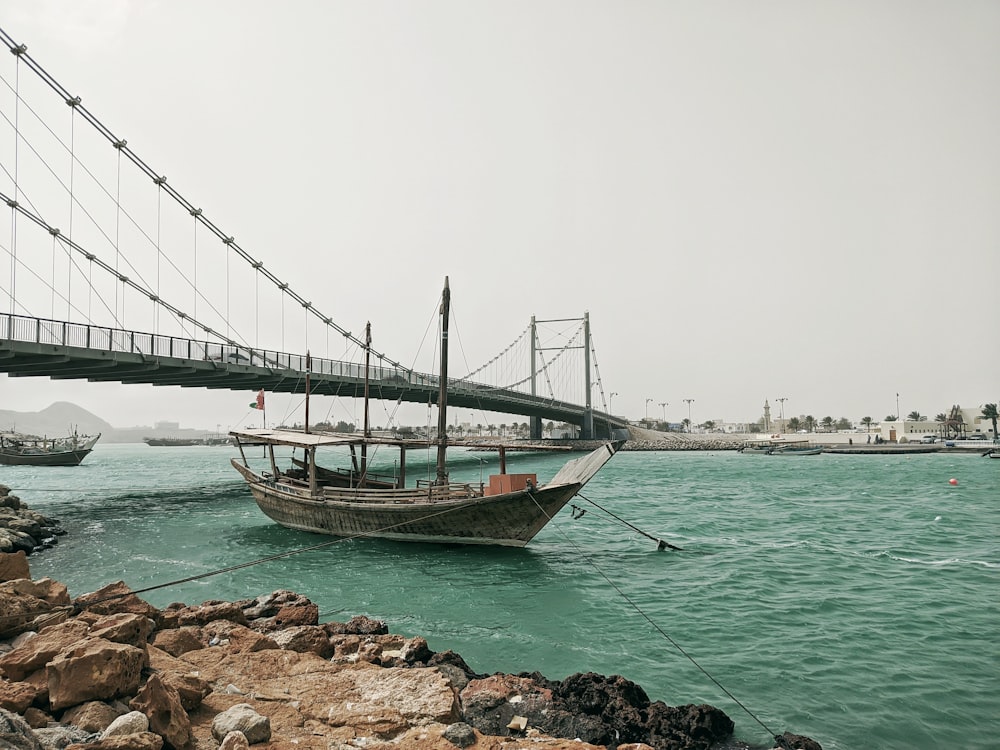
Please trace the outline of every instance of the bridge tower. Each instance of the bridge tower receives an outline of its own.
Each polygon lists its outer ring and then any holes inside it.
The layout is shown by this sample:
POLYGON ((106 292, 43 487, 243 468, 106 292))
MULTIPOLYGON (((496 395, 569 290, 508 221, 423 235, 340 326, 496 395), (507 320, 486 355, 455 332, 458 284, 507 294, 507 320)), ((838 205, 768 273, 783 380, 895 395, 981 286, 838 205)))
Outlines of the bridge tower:
MULTIPOLYGON (((538 373, 537 360, 537 353, 548 348, 538 348, 537 329, 537 322, 548 323, 569 322, 582 320, 584 334, 582 347, 565 347, 569 348, 582 348, 584 352, 584 369, 585 405, 581 429, 580 437, 584 439, 592 439, 594 435, 591 371, 591 339, 589 317, 589 312, 585 312, 582 319, 558 319, 537 321, 535 315, 531 316, 530 349, 530 392, 532 396, 537 396, 537 390, 536 381, 538 373)), ((542 439, 542 417, 532 416, 530 420, 530 435, 532 439, 542 439)))

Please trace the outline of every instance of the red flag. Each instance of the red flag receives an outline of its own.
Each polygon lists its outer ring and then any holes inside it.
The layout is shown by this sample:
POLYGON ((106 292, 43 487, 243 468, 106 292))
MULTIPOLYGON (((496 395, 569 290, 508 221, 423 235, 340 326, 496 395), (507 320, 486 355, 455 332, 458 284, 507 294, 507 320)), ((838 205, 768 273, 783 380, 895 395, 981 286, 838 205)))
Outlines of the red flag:
POLYGON ((256 402, 249 404, 249 407, 255 409, 260 410, 264 410, 264 392, 261 388, 258 393, 256 398, 256 402))

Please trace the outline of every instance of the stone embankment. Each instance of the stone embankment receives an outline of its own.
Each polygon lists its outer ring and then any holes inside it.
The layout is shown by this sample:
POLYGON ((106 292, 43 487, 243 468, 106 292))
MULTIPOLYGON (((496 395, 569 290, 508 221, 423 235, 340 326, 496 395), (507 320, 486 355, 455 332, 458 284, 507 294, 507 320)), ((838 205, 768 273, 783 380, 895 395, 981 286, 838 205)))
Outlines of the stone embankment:
POLYGON ((711 434, 669 433, 633 427, 629 427, 629 438, 622 447, 622 451, 698 451, 737 450, 747 443, 746 438, 722 434, 711 434))
MULTIPOLYGON (((385 624, 359 615, 348 622, 318 623, 318 607, 306 598, 286 590, 238 602, 210 601, 194 606, 174 603, 161 611, 132 593, 122 581, 72 600, 65 586, 50 579, 30 580, 24 552, 0 555, 5 582, 0 583, 0 673, 0 736, 7 746, 25 750, 215 750, 237 750, 255 745, 268 750, 351 748, 436 748, 476 746, 485 750, 584 750, 601 746, 639 748, 705 750, 731 736, 734 724, 721 710, 705 705, 672 706, 650 701, 641 687, 621 677, 579 673, 557 682, 536 674, 476 674, 457 653, 432 651, 424 638, 390 634, 385 624)), ((788 736, 788 747, 819 748, 811 739, 788 736)))
POLYGON ((10 493, 10 488, 0 483, 0 552, 6 553, 20 551, 30 555, 33 551, 55 545, 57 537, 66 533, 60 526, 58 521, 31 510, 21 502, 19 497, 10 493))

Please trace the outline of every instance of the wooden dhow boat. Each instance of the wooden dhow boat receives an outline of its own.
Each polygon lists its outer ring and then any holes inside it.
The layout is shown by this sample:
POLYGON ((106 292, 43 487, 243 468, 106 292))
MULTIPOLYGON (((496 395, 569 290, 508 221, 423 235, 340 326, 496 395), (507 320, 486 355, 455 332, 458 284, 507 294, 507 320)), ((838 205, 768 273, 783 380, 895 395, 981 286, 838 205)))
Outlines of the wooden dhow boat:
POLYGON ((303 431, 252 429, 230 431, 240 451, 240 457, 231 459, 233 467, 244 477, 259 508, 270 518, 284 527, 340 537, 373 537, 405 541, 523 547, 587 484, 622 445, 612 441, 568 462, 548 481, 540 485, 535 474, 506 474, 505 447, 494 442, 461 442, 461 447, 498 449, 500 456, 500 473, 489 477, 487 483, 451 482, 447 466, 447 352, 450 291, 446 278, 441 307, 441 351, 436 448, 436 476, 407 487, 405 466, 407 449, 428 449, 428 441, 374 437, 370 434, 366 395, 364 432, 359 435, 309 432, 307 400, 306 425, 303 431), (377 446, 395 447, 400 453, 393 476, 376 476, 368 470, 368 449, 377 446), (350 450, 351 469, 325 469, 316 457, 321 449, 338 448, 350 450), (270 471, 258 471, 251 467, 244 448, 249 445, 264 445, 270 471), (294 459, 288 469, 279 467, 275 448, 301 449, 303 458, 294 459))
POLYGON ((51 438, 8 433, 0 434, 0 465, 59 466, 78 466, 92 450, 102 435, 79 435, 75 432, 69 436, 57 438, 51 438))

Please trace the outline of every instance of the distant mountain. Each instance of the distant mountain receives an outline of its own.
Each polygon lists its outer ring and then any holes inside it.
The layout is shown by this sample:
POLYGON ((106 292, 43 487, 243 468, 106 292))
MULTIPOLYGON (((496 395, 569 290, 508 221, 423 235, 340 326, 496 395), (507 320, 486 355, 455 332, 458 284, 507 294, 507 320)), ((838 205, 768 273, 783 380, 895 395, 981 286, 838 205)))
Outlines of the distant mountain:
POLYGON ((22 433, 56 437, 68 435, 75 430, 81 434, 95 434, 99 432, 107 436, 114 428, 109 423, 77 405, 66 402, 56 402, 39 412, 21 412, 0 410, 0 431, 10 430, 22 433))

